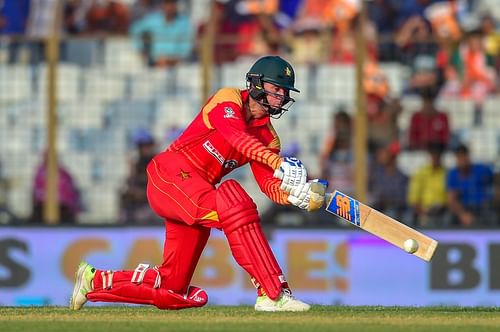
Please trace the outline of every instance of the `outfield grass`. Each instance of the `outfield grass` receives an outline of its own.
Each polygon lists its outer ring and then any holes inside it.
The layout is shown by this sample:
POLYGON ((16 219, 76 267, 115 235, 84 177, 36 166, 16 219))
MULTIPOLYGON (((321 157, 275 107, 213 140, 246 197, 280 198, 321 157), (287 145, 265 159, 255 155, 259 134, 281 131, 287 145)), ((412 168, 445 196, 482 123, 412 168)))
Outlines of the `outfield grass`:
POLYGON ((0 307, 0 332, 20 331, 24 332, 53 331, 76 332, 83 331, 90 332, 105 331, 109 332, 146 331, 154 332, 161 331, 229 331, 233 332, 246 331, 284 331, 288 332, 301 331, 320 332, 324 331, 375 332, 401 331, 405 332, 418 331, 432 332, 457 331, 500 331, 500 308, 469 308, 447 307, 414 308, 402 307, 358 307, 336 306, 313 306, 311 311, 304 313, 258 313, 248 306, 229 307, 209 306, 199 309, 190 309, 178 311, 163 311, 150 307, 112 306, 114 307, 86 307, 79 311, 72 311, 63 307, 0 307))

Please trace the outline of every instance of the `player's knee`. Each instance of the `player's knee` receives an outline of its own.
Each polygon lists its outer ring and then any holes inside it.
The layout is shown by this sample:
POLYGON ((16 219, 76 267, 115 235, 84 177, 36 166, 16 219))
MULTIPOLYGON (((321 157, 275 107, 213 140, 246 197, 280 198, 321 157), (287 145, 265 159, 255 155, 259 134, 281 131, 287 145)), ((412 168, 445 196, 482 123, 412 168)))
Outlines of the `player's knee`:
POLYGON ((259 220, 257 208, 251 197, 246 192, 236 180, 226 180, 218 187, 216 197, 217 211, 221 225, 225 233, 229 233, 247 224, 258 222, 259 220))
POLYGON ((196 307, 201 307, 205 305, 208 301, 208 296, 206 292, 202 289, 198 287, 193 286, 189 286, 187 293, 185 295, 181 295, 170 290, 160 289, 156 290, 154 294, 154 304, 157 308, 161 309, 170 310, 175 310, 196 307))

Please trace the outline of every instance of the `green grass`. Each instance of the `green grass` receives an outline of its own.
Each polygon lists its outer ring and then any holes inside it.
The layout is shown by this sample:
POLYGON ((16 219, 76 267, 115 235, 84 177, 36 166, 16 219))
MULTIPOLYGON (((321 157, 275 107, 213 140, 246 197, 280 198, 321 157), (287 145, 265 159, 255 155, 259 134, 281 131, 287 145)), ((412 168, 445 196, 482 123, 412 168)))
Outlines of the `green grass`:
POLYGON ((288 332, 301 331, 320 332, 324 331, 375 332, 401 331, 405 332, 418 331, 432 332, 457 331, 500 331, 500 309, 487 307, 477 308, 443 307, 412 308, 404 307, 359 307, 337 306, 313 306, 311 311, 303 313, 257 313, 249 306, 228 307, 216 306, 209 306, 199 309, 190 309, 178 311, 163 311, 150 307, 111 306, 113 307, 86 307, 79 311, 72 311, 63 307, 0 307, 0 332, 18 331, 25 332, 52 331, 77 332, 82 331, 91 332, 104 331, 108 332, 147 331, 153 332, 166 331, 229 331, 233 332, 246 331, 284 331, 288 332))

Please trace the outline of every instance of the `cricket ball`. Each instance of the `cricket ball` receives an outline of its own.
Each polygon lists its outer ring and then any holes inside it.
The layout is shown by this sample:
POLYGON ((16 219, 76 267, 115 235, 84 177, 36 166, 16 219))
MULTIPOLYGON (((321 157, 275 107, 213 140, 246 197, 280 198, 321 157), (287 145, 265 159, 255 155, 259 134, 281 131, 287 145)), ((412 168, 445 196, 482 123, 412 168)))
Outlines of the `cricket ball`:
POLYGON ((404 242, 403 246, 405 251, 409 253, 413 253, 417 251, 419 246, 417 241, 413 239, 408 239, 404 242))

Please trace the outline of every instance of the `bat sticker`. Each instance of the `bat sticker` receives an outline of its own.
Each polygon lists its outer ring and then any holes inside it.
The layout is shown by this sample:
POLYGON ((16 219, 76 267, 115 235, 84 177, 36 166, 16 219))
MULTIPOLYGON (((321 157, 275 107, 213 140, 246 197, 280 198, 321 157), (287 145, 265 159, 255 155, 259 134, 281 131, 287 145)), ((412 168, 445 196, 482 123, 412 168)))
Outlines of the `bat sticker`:
POLYGON ((329 202, 326 208, 327 211, 338 216, 359 227, 360 225, 360 218, 359 201, 356 200, 338 191, 336 191, 332 194, 332 198, 329 202))

